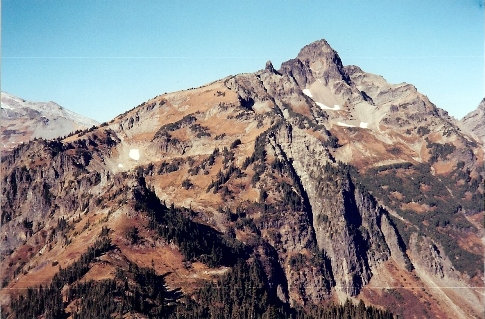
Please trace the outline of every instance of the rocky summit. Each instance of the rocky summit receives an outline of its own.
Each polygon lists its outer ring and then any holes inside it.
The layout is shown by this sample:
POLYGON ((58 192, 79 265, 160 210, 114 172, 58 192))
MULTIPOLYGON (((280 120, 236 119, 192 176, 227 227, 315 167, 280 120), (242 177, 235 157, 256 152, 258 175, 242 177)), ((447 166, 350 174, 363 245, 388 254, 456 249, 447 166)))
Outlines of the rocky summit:
POLYGON ((484 153, 483 142, 409 83, 392 84, 355 66, 345 66, 336 51, 323 39, 305 46, 294 59, 284 62, 277 71, 269 60, 261 71, 227 77, 195 89, 159 95, 99 126, 52 140, 38 140, 24 143, 2 157, 1 252, 2 311, 13 318, 38 316, 79 318, 111 316, 118 318, 151 317, 193 318, 304 317, 405 318, 478 318, 483 315, 483 235, 484 153))

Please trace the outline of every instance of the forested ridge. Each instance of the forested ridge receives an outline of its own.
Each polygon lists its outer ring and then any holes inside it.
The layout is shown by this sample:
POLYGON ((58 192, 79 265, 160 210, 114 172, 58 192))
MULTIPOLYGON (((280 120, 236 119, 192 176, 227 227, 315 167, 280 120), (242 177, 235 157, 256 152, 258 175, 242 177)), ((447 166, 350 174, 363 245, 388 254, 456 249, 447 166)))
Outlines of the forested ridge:
MULTIPOLYGON (((98 258, 111 251, 118 250, 111 242, 109 228, 103 228, 96 242, 75 262, 64 269, 60 269, 49 285, 30 288, 25 293, 13 298, 7 313, 9 318, 110 318, 122 318, 142 315, 149 318, 299 318, 394 318, 390 312, 371 307, 366 307, 361 301, 357 306, 349 301, 342 305, 309 305, 305 308, 294 308, 278 299, 274 290, 270 289, 261 264, 254 256, 248 256, 244 250, 235 250, 240 255, 233 255, 233 267, 224 275, 214 282, 209 281, 200 289, 190 295, 183 295, 178 287, 168 288, 163 275, 157 274, 154 269, 140 267, 130 261, 127 269, 118 268, 114 278, 101 280, 81 280, 98 258)), ((175 208, 168 208, 157 201, 142 208, 152 212, 155 208, 164 209, 159 214, 170 214, 176 212, 175 208)), ((205 254, 205 261, 220 261, 220 250, 211 248, 213 252, 205 254)), ((209 244, 216 247, 221 244, 216 237, 201 246, 203 251, 209 244)), ((187 245, 185 252, 189 258, 192 252, 199 249, 187 245)), ((169 235, 161 233, 164 237, 169 235)))

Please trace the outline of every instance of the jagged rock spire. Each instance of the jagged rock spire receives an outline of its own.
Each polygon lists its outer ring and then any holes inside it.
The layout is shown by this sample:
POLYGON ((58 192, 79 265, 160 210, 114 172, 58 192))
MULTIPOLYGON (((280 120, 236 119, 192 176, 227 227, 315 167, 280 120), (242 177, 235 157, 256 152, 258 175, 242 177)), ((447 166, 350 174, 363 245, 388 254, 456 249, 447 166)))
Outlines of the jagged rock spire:
POLYGON ((265 70, 267 70, 273 73, 275 72, 275 70, 271 61, 269 59, 266 63, 265 68, 265 70))

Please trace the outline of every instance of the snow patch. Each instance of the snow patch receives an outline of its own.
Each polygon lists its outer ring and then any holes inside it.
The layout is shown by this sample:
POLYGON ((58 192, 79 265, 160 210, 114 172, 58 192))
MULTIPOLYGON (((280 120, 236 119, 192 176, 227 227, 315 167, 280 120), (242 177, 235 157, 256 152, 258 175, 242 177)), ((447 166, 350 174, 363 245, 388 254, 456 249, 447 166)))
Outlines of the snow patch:
POLYGON ((334 105, 334 107, 331 107, 319 102, 315 102, 316 104, 324 110, 334 110, 332 111, 340 110, 340 106, 338 105, 334 105))
POLYGON ((140 154, 138 149, 130 149, 129 153, 129 157, 134 160, 138 161, 140 157, 140 154))
MULTIPOLYGON (((326 105, 320 102, 316 102, 315 100, 316 105, 323 109, 324 110, 334 110, 332 111, 340 110, 340 106, 338 105, 334 105, 333 107, 329 106, 326 105)), ((303 94, 304 94, 309 97, 313 100, 313 96, 310 90, 308 89, 304 89, 302 90, 303 94)))
POLYGON ((118 166, 118 168, 123 168, 123 164, 119 163, 118 166))
POLYGON ((306 95, 311 98, 313 98, 312 94, 309 89, 303 89, 303 90, 302 92, 306 95))
POLYGON ((356 127, 353 125, 349 124, 341 122, 340 122, 335 123, 339 126, 346 127, 356 127))
POLYGON ((360 122, 360 128, 368 128, 368 123, 366 122, 360 122))

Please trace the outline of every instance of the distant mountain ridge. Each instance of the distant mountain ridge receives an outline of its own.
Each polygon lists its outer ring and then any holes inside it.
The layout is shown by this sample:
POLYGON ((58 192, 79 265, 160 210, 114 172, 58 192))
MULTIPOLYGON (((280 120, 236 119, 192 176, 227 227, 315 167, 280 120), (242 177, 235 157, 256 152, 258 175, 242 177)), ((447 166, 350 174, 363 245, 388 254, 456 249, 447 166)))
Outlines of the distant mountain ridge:
POLYGON ((465 130, 474 134, 478 137, 485 143, 485 97, 480 103, 478 107, 473 111, 469 113, 460 120, 462 126, 465 130))
POLYGON ((3 149, 11 149, 20 143, 28 141, 35 138, 51 139, 63 136, 75 131, 84 129, 100 124, 96 121, 66 109, 54 102, 31 102, 1 91, 0 128, 0 133, 3 149))

